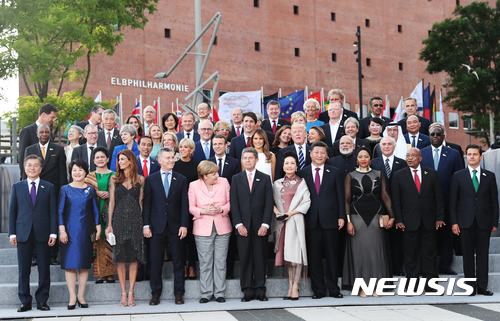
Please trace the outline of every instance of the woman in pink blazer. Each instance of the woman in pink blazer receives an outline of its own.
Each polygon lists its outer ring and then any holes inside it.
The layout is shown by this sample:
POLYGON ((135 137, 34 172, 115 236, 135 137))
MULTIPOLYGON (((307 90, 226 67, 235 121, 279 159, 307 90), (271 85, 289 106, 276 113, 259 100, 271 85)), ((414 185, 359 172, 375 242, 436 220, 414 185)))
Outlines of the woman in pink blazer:
POLYGON ((213 295, 220 304, 226 301, 224 297, 226 286, 226 260, 229 241, 232 230, 230 219, 228 215, 230 208, 230 186, 226 178, 219 177, 218 172, 219 168, 215 163, 208 161, 201 161, 197 169, 199 179, 190 184, 188 193, 189 201, 189 210, 193 217, 193 232, 197 248, 200 268, 200 284, 202 295, 199 303, 207 303, 213 295))

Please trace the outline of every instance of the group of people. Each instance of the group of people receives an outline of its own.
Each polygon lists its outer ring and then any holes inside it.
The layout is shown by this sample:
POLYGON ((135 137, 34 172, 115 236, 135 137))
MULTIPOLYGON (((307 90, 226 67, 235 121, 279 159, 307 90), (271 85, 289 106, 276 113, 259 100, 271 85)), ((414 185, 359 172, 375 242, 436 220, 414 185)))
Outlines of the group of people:
POLYGON ((183 131, 175 132, 179 119, 173 113, 163 116, 161 125, 154 124, 155 114, 153 107, 144 109, 144 124, 132 116, 119 130, 115 129, 116 113, 96 104, 88 121, 70 126, 66 149, 52 142, 50 128, 57 115, 57 108, 48 104, 41 106, 38 120, 21 131, 20 150, 22 181, 13 185, 9 213, 9 233, 12 244, 18 247, 20 312, 31 310, 32 298, 29 289, 29 271, 35 256, 41 281, 35 296, 38 310, 46 310, 50 286, 50 264, 59 264, 65 270, 69 293, 68 309, 89 307, 84 297, 89 268, 93 265, 96 283, 113 282, 117 273, 121 290, 120 306, 135 306, 134 288, 137 279, 150 279, 152 305, 158 305, 163 290, 162 269, 167 256, 173 263, 175 304, 184 304, 185 278, 196 278, 195 262, 199 260, 200 303, 225 302, 226 279, 233 279, 236 252, 240 262, 240 284, 244 302, 254 300, 267 301, 266 281, 269 240, 274 244, 275 266, 283 266, 290 285, 284 300, 299 300, 299 283, 311 280, 314 300, 326 297, 342 298, 341 289, 351 289, 356 278, 370 279, 404 275, 409 278, 431 278, 441 274, 457 274, 450 268, 453 257, 453 235, 460 235, 465 277, 477 277, 474 294, 493 295, 487 288, 489 237, 498 225, 499 211, 495 174, 479 167, 482 151, 478 145, 466 146, 467 167, 460 146, 445 141, 445 127, 416 115, 416 102, 412 97, 405 100, 406 118, 398 123, 381 116, 383 101, 378 96, 370 99, 371 115, 358 121, 356 114, 342 107, 344 96, 340 90, 331 90, 328 95, 330 102, 327 112, 319 113, 319 102, 309 99, 304 104, 304 112, 293 113, 291 122, 279 118, 280 108, 278 101, 270 101, 266 107, 269 118, 264 120, 261 114, 233 109, 231 122, 209 120, 211 106, 204 102, 197 107, 198 121, 190 111, 182 114, 183 131), (127 288, 126 262, 129 266, 127 288))

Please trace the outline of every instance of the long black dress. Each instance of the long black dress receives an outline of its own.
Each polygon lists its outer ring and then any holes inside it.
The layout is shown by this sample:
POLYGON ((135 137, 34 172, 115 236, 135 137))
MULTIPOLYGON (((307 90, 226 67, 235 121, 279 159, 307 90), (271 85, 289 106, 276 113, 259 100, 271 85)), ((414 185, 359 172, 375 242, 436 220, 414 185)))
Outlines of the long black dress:
POLYGON ((342 284, 343 289, 347 290, 351 290, 356 278, 363 278, 367 285, 371 278, 386 278, 391 277, 390 272, 390 257, 388 252, 387 239, 387 232, 385 228, 380 228, 379 221, 380 216, 386 214, 384 205, 390 208, 390 200, 387 204, 382 198, 381 194, 385 189, 385 178, 380 171, 372 169, 368 173, 363 173, 356 171, 350 172, 345 178, 346 202, 350 203, 350 215, 351 221, 354 227, 354 236, 347 235, 342 284))

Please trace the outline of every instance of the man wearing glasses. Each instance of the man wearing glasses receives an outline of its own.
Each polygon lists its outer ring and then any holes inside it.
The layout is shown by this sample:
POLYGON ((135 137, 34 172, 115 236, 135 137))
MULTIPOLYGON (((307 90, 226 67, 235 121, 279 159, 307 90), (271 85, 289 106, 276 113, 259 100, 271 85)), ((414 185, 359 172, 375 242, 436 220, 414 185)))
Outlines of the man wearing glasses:
POLYGON ((195 131, 199 129, 200 123, 205 120, 211 122, 213 126, 217 123, 209 119, 212 109, 210 105, 204 102, 201 102, 197 107, 197 112, 198 116, 200 119, 195 122, 194 127, 193 127, 195 131))
POLYGON ((329 121, 325 123, 325 124, 321 126, 325 134, 326 142, 329 148, 332 148, 334 142, 340 139, 345 134, 345 130, 343 125, 344 123, 342 120, 343 109, 340 103, 336 102, 331 102, 329 106, 328 111, 329 121))
MULTIPOLYGON (((335 102, 339 103, 342 109, 341 118, 341 124, 343 125, 344 121, 348 118, 351 117, 355 117, 353 118, 358 119, 357 113, 351 111, 344 108, 342 108, 344 103, 345 96, 340 89, 333 89, 329 91, 327 96, 329 100, 329 105, 328 110, 331 107, 333 102, 335 102)), ((329 115, 328 111, 323 111, 325 112, 320 113, 318 119, 326 124, 329 120, 329 115)))
POLYGON ((386 127, 392 120, 382 115, 383 107, 383 99, 379 97, 372 97, 369 103, 371 110, 371 114, 364 118, 359 121, 359 130, 357 134, 357 138, 363 139, 370 136, 369 127, 371 118, 376 117, 381 119, 383 123, 382 132, 386 127))
POLYGON ((200 134, 200 140, 195 143, 195 150, 193 154, 193 159, 198 162, 205 160, 207 160, 215 155, 214 151, 212 146, 211 139, 213 132, 213 123, 209 120, 204 120, 199 123, 198 133, 200 134))
POLYGON ((419 131, 421 133, 425 135, 429 135, 429 130, 430 122, 427 118, 417 115, 417 108, 418 110, 417 102, 415 98, 406 98, 404 101, 404 107, 406 115, 406 117, 400 120, 399 123, 400 124, 402 128, 403 134, 407 134, 407 118, 412 115, 416 115, 418 118, 421 125, 419 131))
MULTIPOLYGON (((99 105, 95 105, 91 110, 91 114, 90 118, 86 121, 82 122, 78 122, 75 124, 85 130, 86 126, 90 124, 96 126, 97 130, 101 132, 102 128, 98 126, 100 126, 102 122, 102 115, 105 110, 104 106, 99 105)), ((87 142, 86 141, 86 137, 82 137, 80 140, 80 145, 82 145, 87 142)))
POLYGON ((95 148, 97 148, 98 131, 97 127, 91 124, 89 124, 85 127, 84 134, 87 142, 84 144, 75 148, 72 155, 72 161, 76 159, 81 159, 88 163, 89 168, 89 172, 95 171, 96 167, 93 159, 93 155, 95 148))

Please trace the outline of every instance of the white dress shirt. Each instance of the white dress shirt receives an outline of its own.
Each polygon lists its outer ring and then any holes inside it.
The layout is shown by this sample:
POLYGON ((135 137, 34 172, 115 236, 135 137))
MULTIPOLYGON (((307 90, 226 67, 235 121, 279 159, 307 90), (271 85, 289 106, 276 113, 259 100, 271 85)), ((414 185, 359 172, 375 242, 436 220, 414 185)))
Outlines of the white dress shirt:
POLYGON ((150 171, 151 158, 149 157, 147 158, 143 158, 140 154, 139 158, 140 156, 141 164, 141 168, 143 168, 145 159, 147 161, 146 166, 147 166, 148 176, 151 172, 150 171))
MULTIPOLYGON (((256 168, 255 170, 255 168, 251 171, 245 170, 246 175, 248 181, 249 175, 250 174, 252 174, 252 180, 255 181, 256 168)), ((269 229, 269 225, 265 223, 262 223, 261 226, 263 226, 269 229)), ((235 227, 237 230, 239 226, 243 225, 244 224, 240 223, 236 225, 235 227)))
POLYGON ((394 160, 394 154, 393 154, 389 157, 385 157, 387 156, 382 155, 383 161, 384 168, 385 166, 387 158, 389 161, 389 163, 388 163, 392 173, 392 169, 394 160))
POLYGON ((330 120, 329 124, 331 132, 332 145, 334 143, 338 132, 342 117, 341 115, 341 119, 340 117, 339 121, 334 124, 332 124, 330 120))
MULTIPOLYGON (((477 178, 479 184, 480 182, 481 169, 479 165, 475 170, 478 172, 476 172, 476 176, 477 178)), ((473 171, 474 169, 468 165, 468 167, 470 174, 472 180, 473 178, 473 171)))
POLYGON ((313 182, 315 182, 316 172, 316 168, 319 168, 320 186, 322 182, 322 179, 324 171, 324 163, 322 166, 318 167, 314 166, 316 165, 311 164, 311 168, 312 172, 313 182))
POLYGON ((414 172, 415 169, 411 167, 407 167, 410 169, 412 176, 415 182, 415 174, 417 174, 418 174, 420 183, 422 184, 422 178, 421 167, 420 165, 416 168, 417 172, 417 173, 414 172))
POLYGON ((410 145, 412 144, 413 136, 415 136, 415 147, 419 146, 418 145, 419 133, 418 131, 417 134, 414 135, 408 132, 409 139, 409 143, 410 145))
POLYGON ((440 160, 440 159, 443 145, 442 145, 437 148, 433 147, 435 146, 429 145, 431 146, 432 154, 432 159, 434 159, 434 155, 436 154, 435 149, 438 149, 438 165, 440 160))
POLYGON ((189 131, 191 132, 184 131, 184 138, 188 138, 192 139, 194 142, 194 130, 189 131), (189 133, 189 138, 188 135, 187 134, 189 133))
POLYGON ((226 156, 225 154, 221 157, 216 156, 218 155, 213 156, 215 157, 216 164, 219 165, 219 158, 221 159, 220 172, 223 173, 223 170, 226 156))
POLYGON ((92 152, 90 148, 91 147, 93 147, 95 152, 95 150, 98 146, 97 147, 97 143, 93 145, 92 146, 88 144, 88 141, 87 143, 87 150, 88 158, 87 163, 89 167, 89 171, 90 170, 90 166, 91 162, 92 152))
POLYGON ((42 151, 42 146, 44 149, 45 156, 47 156, 48 150, 48 146, 50 142, 50 140, 44 145, 43 146, 40 142, 39 145, 40 147, 40 151, 42 151))
MULTIPOLYGON (((162 171, 164 170, 162 169, 160 169, 161 180, 162 182, 163 187, 165 187, 164 184, 164 174, 169 173, 171 174, 168 176, 169 187, 171 187, 171 182, 173 174, 171 169, 169 172, 162 171)), ((148 228, 150 228, 150 225, 145 225, 144 224, 143 229, 148 228)), ((168 195, 167 196, 168 198, 168 195)))
POLYGON ((234 125, 235 131, 235 136, 239 136, 238 135, 237 133, 239 128, 240 136, 243 132, 243 128, 242 124, 238 124, 240 125, 234 125))
POLYGON ((304 162, 305 162, 307 157, 306 156, 307 151, 306 146, 307 148, 307 142, 305 142, 301 145, 294 144, 294 145, 296 152, 298 158, 299 156, 299 147, 302 147, 302 151, 304 158, 304 162))

